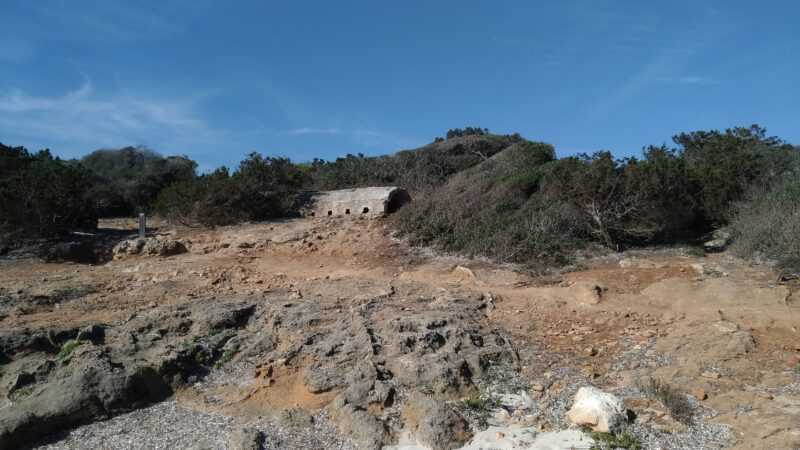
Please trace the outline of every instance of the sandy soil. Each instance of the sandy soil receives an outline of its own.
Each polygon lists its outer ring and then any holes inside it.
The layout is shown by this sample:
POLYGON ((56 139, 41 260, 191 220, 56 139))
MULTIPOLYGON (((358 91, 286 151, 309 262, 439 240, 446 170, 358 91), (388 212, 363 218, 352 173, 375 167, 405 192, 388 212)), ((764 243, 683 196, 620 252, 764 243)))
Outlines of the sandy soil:
MULTIPOLYGON (((730 427, 731 437, 723 446, 736 449, 800 449, 800 286, 777 281, 775 274, 763 267, 753 267, 726 254, 691 256, 676 250, 632 252, 587 262, 584 270, 539 279, 513 267, 411 249, 393 235, 384 220, 292 220, 224 228, 211 231, 161 228, 157 232, 186 242, 190 252, 166 258, 129 257, 100 265, 48 264, 32 259, 0 263, 0 293, 53 298, 53 292, 64 292, 61 301, 10 305, 0 313, 0 329, 42 329, 119 321, 133 313, 159 305, 191 303, 206 295, 258 294, 287 289, 297 299, 314 302, 320 297, 371 298, 395 286, 429 292, 468 291, 492 299, 487 321, 511 334, 523 362, 519 376, 543 395, 569 390, 567 372, 610 391, 626 392, 642 379, 656 377, 693 396, 705 423, 730 427)), ((193 410, 229 416, 257 417, 266 411, 298 406, 315 412, 328 404, 336 393, 310 394, 296 373, 275 373, 267 379, 257 372, 247 375, 248 383, 220 382, 212 393, 224 400, 210 404, 202 400, 207 393, 188 388, 174 397, 179 405, 193 410)), ((662 406, 648 404, 649 411, 637 419, 643 426, 681 433, 681 425, 665 416, 662 406)), ((564 422, 553 414, 542 426, 557 430, 564 422)), ((117 222, 110 225, 119 229, 129 225, 117 222)), ((0 407, 9 407, 9 400, 0 400, 0 407)))

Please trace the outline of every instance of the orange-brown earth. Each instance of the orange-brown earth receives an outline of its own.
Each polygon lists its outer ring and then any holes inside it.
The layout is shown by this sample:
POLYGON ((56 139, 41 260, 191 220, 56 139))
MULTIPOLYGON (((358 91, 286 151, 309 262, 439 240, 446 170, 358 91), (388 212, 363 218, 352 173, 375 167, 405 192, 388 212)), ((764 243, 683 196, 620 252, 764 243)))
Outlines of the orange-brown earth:
MULTIPOLYGON (((677 250, 637 251, 582 262, 582 269, 538 278, 514 267, 412 249, 403 241, 392 236, 390 225, 380 220, 299 220, 221 228, 214 231, 160 228, 159 234, 185 242, 190 252, 165 258, 129 256, 99 266, 22 260, 0 264, 0 285, 6 294, 52 297, 54 292, 79 292, 66 300, 12 305, 0 316, 0 330, 63 328, 122 321, 130 315, 165 305, 191 304, 232 295, 266 295, 283 292, 295 303, 320 302, 329 316, 309 329, 339 320, 357 305, 380 304, 382 298, 393 298, 395 312, 423 313, 429 305, 416 297, 429 296, 433 304, 449 301, 455 293, 485 298, 482 321, 509 333, 520 356, 519 374, 539 399, 557 396, 568 387, 561 374, 571 370, 596 386, 610 390, 636 386, 637 381, 653 376, 696 398, 707 422, 731 425, 733 438, 727 445, 737 449, 788 449, 800 447, 800 295, 797 283, 780 282, 768 268, 752 266, 725 253, 695 256, 677 250)), ((247 416, 296 407, 314 410, 328 406, 342 389, 311 393, 301 373, 310 360, 287 367, 266 360, 247 375, 248 382, 220 384, 199 392, 191 386, 177 392, 177 400, 191 407, 247 416), (210 393, 222 399, 217 403, 204 400, 210 393)), ((650 399, 632 398, 625 401, 634 407, 641 424, 679 433, 683 426, 670 418, 667 409, 650 399)), ((535 421, 543 429, 559 427, 545 413, 535 421)), ((0 367, 0 375, 6 383, 13 375, 0 367)))

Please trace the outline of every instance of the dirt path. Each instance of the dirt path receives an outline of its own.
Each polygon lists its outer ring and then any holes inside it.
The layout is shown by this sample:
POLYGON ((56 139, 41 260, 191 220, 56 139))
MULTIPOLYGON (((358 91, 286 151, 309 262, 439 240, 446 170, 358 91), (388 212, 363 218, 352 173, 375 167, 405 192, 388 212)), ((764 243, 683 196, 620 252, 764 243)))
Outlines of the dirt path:
MULTIPOLYGON (((409 249, 405 243, 392 237, 388 226, 380 221, 330 221, 320 220, 248 225, 205 232, 190 230, 171 231, 168 236, 185 240, 190 253, 166 258, 131 257, 96 266, 19 261, 0 265, 0 330, 51 330, 124 322, 129 316, 167 305, 192 305, 234 295, 267 296, 282 292, 293 302, 316 302, 334 318, 359 306, 383 303, 400 316, 426 312, 427 304, 446 303, 456 298, 480 298, 485 327, 496 327, 511 336, 521 361, 518 375, 544 404, 555 405, 537 421, 542 430, 563 427, 563 403, 580 381, 627 395, 626 401, 637 413, 644 441, 674 449, 693 443, 680 437, 692 430, 670 417, 669 411, 636 390, 637 383, 655 377, 691 395, 703 424, 731 426, 723 446, 739 449, 788 449, 800 447, 800 300, 797 285, 778 284, 770 271, 753 268, 724 254, 699 257, 670 252, 637 252, 587 263, 587 269, 544 279, 532 278, 509 267, 460 258, 437 256, 409 249)), ((303 365, 262 378, 249 366, 242 372, 231 371, 199 390, 190 388, 175 395, 178 403, 198 411, 245 417, 260 416, 266 408, 280 410, 297 406, 315 411, 331 403, 339 390, 311 393, 301 379, 303 365), (236 386, 231 374, 253 380, 236 386), (220 397, 220 402, 207 402, 208 395, 220 397)), ((13 378, 14 363, 0 368, 0 377, 5 384, 13 378)), ((12 406, 8 399, 0 408, 12 406)))

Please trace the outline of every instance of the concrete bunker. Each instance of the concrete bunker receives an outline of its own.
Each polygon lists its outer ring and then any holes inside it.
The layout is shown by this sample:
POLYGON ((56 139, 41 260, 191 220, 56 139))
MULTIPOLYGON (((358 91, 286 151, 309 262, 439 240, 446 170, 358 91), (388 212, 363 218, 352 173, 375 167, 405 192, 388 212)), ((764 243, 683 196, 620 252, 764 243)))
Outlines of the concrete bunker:
POLYGON ((307 200, 304 215, 312 217, 351 217, 355 218, 362 217, 370 218, 381 217, 395 212, 412 199, 405 189, 391 186, 389 187, 373 187, 311 192, 307 193, 307 200))

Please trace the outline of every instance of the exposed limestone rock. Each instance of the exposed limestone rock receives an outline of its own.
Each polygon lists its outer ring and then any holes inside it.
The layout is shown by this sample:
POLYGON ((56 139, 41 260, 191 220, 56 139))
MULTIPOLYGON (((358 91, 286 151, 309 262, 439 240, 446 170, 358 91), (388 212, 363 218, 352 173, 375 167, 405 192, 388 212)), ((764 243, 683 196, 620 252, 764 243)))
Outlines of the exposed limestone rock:
POLYGON ((415 392, 406 402, 403 412, 406 429, 416 438, 417 442, 433 450, 449 450, 459 448, 473 436, 465 420, 445 403, 415 392))
POLYGON ((184 253, 188 251, 184 243, 180 241, 169 239, 148 238, 146 239, 137 239, 122 241, 113 247, 112 252, 114 259, 120 259, 129 256, 137 255, 150 256, 160 256, 164 257, 184 253))
POLYGON ((600 432, 610 432, 617 431, 626 420, 625 412, 622 401, 614 395, 607 393, 593 387, 581 387, 576 394, 573 405, 567 413, 567 419, 573 424, 579 426, 589 426, 593 431, 600 432))
POLYGON ((712 239, 708 241, 703 244, 705 250, 709 252, 719 252, 725 250, 732 240, 732 235, 729 231, 722 229, 717 229, 712 234, 712 239))

